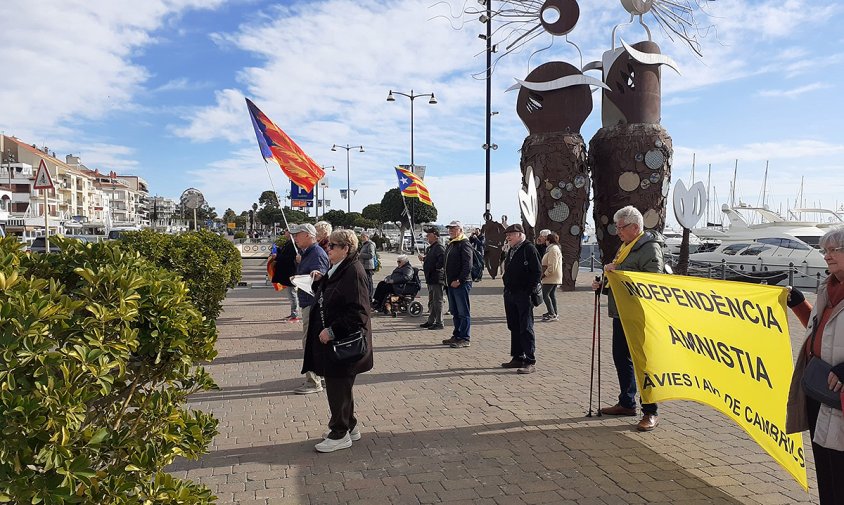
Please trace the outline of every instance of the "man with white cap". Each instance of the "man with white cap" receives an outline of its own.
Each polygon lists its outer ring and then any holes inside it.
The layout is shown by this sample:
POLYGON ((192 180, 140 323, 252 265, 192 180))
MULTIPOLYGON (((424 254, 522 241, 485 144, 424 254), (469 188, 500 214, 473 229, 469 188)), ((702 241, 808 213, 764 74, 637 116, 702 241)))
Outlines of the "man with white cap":
MULTIPOLYGON (((327 254, 323 248, 319 246, 316 238, 317 232, 313 225, 307 223, 299 225, 292 225, 289 230, 302 254, 297 269, 297 275, 310 275, 315 271, 324 276, 329 268, 329 262, 327 254)), ((302 289, 298 289, 299 304, 301 308, 304 333, 303 344, 303 349, 307 338, 311 309, 316 301, 312 295, 307 293, 302 289)), ((306 383, 293 391, 297 394, 306 394, 317 393, 323 391, 322 379, 313 372, 306 372, 306 383)))
POLYGON ((529 374, 535 372, 535 335, 533 321, 533 312, 534 306, 531 300, 531 295, 540 281, 541 273, 540 257, 534 244, 526 239, 522 225, 516 222, 505 229, 506 239, 510 246, 505 259, 506 267, 502 278, 504 286, 504 304, 507 326, 511 334, 511 361, 501 364, 505 368, 517 368, 519 374, 529 374))
POLYGON ((463 232, 463 226, 461 222, 456 220, 450 222, 447 226, 450 239, 445 254, 445 272, 447 292, 449 307, 453 317, 454 328, 452 337, 442 342, 453 348, 462 348, 470 346, 470 332, 471 324, 469 294, 472 286, 471 269, 474 257, 474 251, 469 241, 463 232))

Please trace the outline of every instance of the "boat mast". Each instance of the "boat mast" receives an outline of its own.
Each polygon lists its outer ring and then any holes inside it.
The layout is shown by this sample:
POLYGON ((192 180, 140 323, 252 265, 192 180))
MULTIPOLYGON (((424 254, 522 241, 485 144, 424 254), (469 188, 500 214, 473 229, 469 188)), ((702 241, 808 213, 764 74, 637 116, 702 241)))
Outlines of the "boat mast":
POLYGON ((735 208, 735 197, 737 170, 738 159, 735 160, 734 174, 731 185, 730 206, 735 208))
POLYGON ((696 153, 693 153, 693 157, 691 169, 691 178, 690 187, 694 184, 695 180, 695 167, 696 153))
MULTIPOLYGON (((708 166, 707 186, 707 190, 706 209, 705 214, 707 217, 707 221, 710 222, 709 218, 710 210, 710 194, 711 172, 711 162, 708 166)), ((711 222, 715 222, 713 218, 711 222)))

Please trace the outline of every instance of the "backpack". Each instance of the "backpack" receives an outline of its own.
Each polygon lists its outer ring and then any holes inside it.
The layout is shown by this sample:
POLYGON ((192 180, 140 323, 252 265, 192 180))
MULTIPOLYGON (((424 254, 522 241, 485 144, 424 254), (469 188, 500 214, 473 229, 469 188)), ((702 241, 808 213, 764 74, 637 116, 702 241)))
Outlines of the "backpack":
POLYGON ((484 264, 483 256, 479 253, 476 249, 472 248, 473 254, 473 262, 470 274, 473 281, 476 282, 482 279, 484 264))

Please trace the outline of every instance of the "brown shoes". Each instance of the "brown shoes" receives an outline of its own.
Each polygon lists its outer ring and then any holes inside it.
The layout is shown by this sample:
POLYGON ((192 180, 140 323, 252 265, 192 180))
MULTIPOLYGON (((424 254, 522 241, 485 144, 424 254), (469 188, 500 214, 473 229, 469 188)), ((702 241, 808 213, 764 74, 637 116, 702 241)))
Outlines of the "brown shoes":
POLYGON ((642 418, 637 425, 637 429, 644 432, 651 431, 655 429, 658 425, 659 421, 658 415, 654 414, 644 414, 642 418))
POLYGON ((624 407, 619 404, 609 407, 601 408, 600 412, 603 414, 608 415, 631 416, 635 416, 637 412, 635 408, 628 408, 624 407))
POLYGON ((442 340, 442 344, 445 345, 449 345, 457 342, 457 339, 453 338, 455 337, 450 337, 452 338, 442 340))
POLYGON ((531 363, 526 363, 523 367, 518 369, 517 372, 519 374, 530 374, 535 372, 536 370, 535 365, 531 363))
POLYGON ((522 360, 515 358, 514 357, 511 361, 507 362, 501 364, 501 367, 506 368, 521 368, 524 366, 524 362, 522 360))

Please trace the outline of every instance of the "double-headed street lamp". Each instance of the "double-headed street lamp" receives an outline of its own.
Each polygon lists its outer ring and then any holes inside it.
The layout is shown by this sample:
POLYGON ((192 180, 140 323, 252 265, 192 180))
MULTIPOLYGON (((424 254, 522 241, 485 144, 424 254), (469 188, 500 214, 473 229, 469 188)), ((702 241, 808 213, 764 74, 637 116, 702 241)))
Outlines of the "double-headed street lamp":
POLYGON ((337 148, 345 149, 347 152, 347 191, 346 195, 347 199, 347 213, 350 213, 350 202, 351 198, 350 183, 350 157, 349 153, 351 149, 358 149, 361 153, 365 152, 364 147, 361 145, 356 146, 344 145, 346 146, 334 144, 331 149, 333 151, 337 151, 337 148))
MULTIPOLYGON (((409 98, 411 106, 410 109, 411 119, 410 126, 411 171, 415 173, 414 152, 414 99, 421 97, 430 97, 428 104, 436 104, 438 103, 435 97, 434 93, 422 94, 414 94, 413 90, 408 94, 396 91, 395 94, 409 98)), ((386 99, 389 102, 395 102, 394 91, 390 90, 386 99)))

